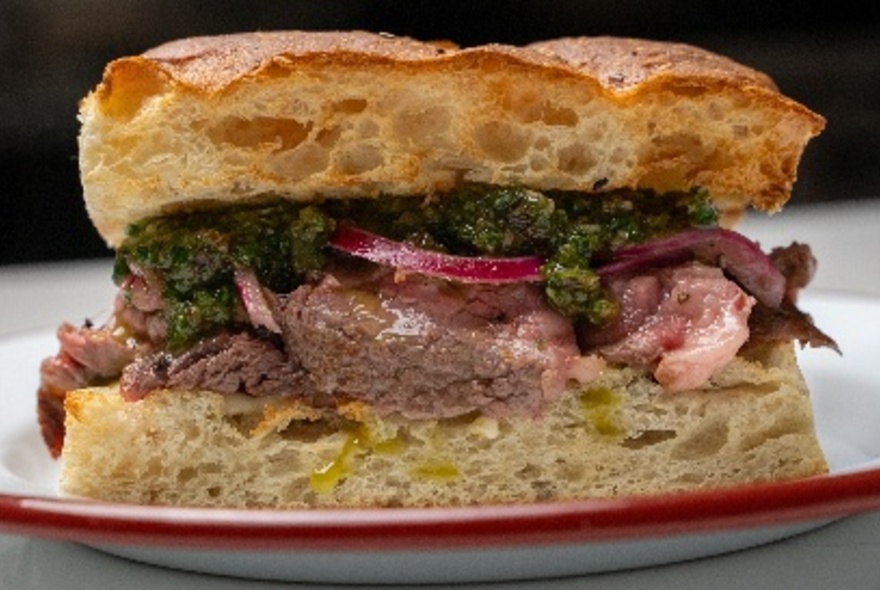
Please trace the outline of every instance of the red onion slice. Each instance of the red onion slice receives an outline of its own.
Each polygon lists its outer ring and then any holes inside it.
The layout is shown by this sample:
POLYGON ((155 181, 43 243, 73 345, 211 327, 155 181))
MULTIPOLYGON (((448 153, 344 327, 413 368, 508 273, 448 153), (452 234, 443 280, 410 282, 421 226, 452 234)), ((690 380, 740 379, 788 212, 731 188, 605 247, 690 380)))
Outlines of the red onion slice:
POLYGON ((757 243, 734 231, 719 228, 690 230, 673 236, 621 248, 613 252, 611 262, 597 269, 598 274, 606 278, 684 262, 688 260, 696 259, 719 267, 731 276, 762 303, 772 308, 779 308, 785 294, 786 280, 767 254, 762 251, 757 243))
POLYGON ((253 271, 237 268, 234 272, 234 281, 241 300, 252 324, 256 327, 263 327, 274 333, 281 333, 281 329, 273 315, 267 299, 253 271))
POLYGON ((349 225, 340 225, 330 240, 330 245, 340 251, 384 265, 411 272, 464 282, 502 284, 500 283, 533 282, 542 280, 540 269, 543 261, 535 256, 506 258, 471 257, 451 255, 422 249, 403 242, 398 242, 349 225))

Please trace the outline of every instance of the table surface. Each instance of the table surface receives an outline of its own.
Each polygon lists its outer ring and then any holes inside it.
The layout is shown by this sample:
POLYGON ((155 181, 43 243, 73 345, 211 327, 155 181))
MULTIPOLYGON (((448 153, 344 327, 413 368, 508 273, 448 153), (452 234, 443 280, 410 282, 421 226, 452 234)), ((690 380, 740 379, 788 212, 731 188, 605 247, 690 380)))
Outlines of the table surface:
MULTIPOLYGON (((504 584, 503 587, 560 589, 586 587, 604 589, 644 587, 685 589, 724 588, 880 588, 880 511, 849 517, 800 536, 739 552, 677 564, 582 577, 504 584)), ((790 206, 785 212, 772 217, 750 215, 739 228, 767 248, 796 240, 810 244, 821 264, 811 289, 846 291, 880 296, 880 198, 831 204, 790 206)), ((132 590, 163 588, 262 589, 308 587, 281 583, 248 581, 187 573, 130 562, 72 543, 0 534, 0 590, 62 589, 69 590, 122 587, 132 590)), ((106 307, 115 290, 109 280, 109 260, 70 263, 0 267, 0 338, 35 329, 51 329, 63 320, 78 321, 106 307)), ((495 587, 483 583, 479 588, 495 587)))

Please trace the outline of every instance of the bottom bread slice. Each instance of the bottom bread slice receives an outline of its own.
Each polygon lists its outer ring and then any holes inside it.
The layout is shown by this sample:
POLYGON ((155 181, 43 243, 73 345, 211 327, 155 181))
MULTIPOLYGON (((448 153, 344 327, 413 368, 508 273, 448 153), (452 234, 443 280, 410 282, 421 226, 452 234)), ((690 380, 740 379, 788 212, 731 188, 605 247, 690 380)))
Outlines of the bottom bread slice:
POLYGON ((763 349, 732 361, 704 390, 666 394, 646 374, 631 369, 607 370, 596 384, 572 390, 550 404, 541 416, 496 418, 474 415, 438 420, 410 420, 397 416, 378 416, 363 402, 342 403, 336 408, 311 408, 291 397, 259 398, 203 392, 158 391, 137 402, 124 402, 114 387, 84 389, 68 393, 61 490, 68 494, 130 503, 238 507, 291 507, 443 506, 542 501, 657 493, 807 477, 828 471, 815 432, 810 398, 797 364, 793 346, 786 344, 763 349))

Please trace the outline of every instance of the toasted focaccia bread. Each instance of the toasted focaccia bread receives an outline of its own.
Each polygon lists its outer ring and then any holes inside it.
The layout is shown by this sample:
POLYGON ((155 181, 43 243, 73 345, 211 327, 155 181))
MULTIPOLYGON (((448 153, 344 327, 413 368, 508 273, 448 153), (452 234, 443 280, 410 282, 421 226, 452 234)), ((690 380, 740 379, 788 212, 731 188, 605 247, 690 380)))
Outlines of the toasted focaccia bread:
POLYGON ((69 494, 130 503, 241 507, 343 507, 444 506, 563 500, 686 491, 814 476, 828 469, 814 433, 811 402, 790 345, 767 348, 732 363, 703 389, 665 396, 648 375, 631 370, 609 371, 588 389, 568 391, 540 416, 495 419, 473 414, 442 420, 415 420, 379 415, 358 401, 332 409, 308 407, 293 397, 265 399, 200 392, 159 391, 136 403, 125 402, 112 387, 74 391, 67 398, 68 417, 62 489, 69 494))
POLYGON ((177 41, 109 64, 102 83, 84 101, 81 112, 80 158, 86 206, 99 231, 110 244, 118 246, 129 223, 173 210, 265 198, 267 194, 309 203, 317 198, 373 197, 379 194, 425 194, 449 189, 463 182, 524 185, 539 189, 595 190, 637 186, 661 191, 703 186, 721 209, 734 215, 750 204, 774 212, 788 200, 805 143, 824 128, 824 119, 778 92, 767 75, 692 46, 618 38, 563 39, 521 47, 490 45, 458 50, 400 38, 356 32, 332 33, 273 32, 177 41))

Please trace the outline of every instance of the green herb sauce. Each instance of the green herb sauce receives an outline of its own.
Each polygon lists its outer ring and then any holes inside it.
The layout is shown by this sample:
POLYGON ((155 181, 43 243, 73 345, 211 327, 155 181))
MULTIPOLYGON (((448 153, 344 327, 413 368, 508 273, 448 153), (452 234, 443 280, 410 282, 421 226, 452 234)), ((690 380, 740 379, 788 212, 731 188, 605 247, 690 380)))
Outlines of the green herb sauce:
POLYGON ((119 283, 135 268, 157 272, 163 279, 164 314, 167 326, 166 345, 172 349, 181 348, 245 319, 233 280, 235 268, 252 269, 262 285, 276 292, 285 294, 303 282, 307 272, 323 269, 329 254, 327 241, 335 228, 335 221, 316 208, 277 203, 267 206, 247 207, 180 214, 148 220, 130 228, 127 238, 117 252, 113 278, 119 283))
POLYGON ((555 191, 541 192, 524 188, 472 185, 441 196, 388 197, 327 202, 305 206, 285 202, 185 213, 147 220, 131 227, 126 240, 118 251, 114 277, 119 284, 134 268, 153 271, 163 278, 168 348, 180 348, 245 319, 232 279, 236 268, 252 269, 263 286, 280 293, 289 292, 304 281, 308 273, 322 269, 334 255, 327 243, 339 221, 348 221, 373 232, 422 247, 455 254, 497 256, 539 255, 546 261, 542 268, 548 300, 567 317, 600 325, 612 319, 618 311, 591 267, 615 248, 691 228, 717 225, 717 214, 706 191, 698 189, 661 194, 625 189, 598 196, 585 193, 555 191))

